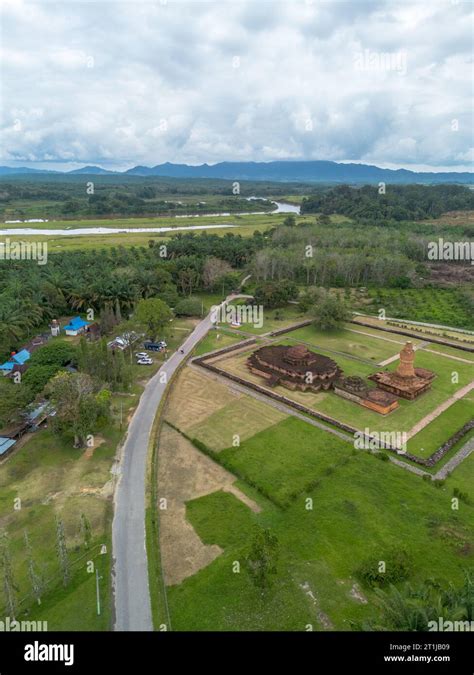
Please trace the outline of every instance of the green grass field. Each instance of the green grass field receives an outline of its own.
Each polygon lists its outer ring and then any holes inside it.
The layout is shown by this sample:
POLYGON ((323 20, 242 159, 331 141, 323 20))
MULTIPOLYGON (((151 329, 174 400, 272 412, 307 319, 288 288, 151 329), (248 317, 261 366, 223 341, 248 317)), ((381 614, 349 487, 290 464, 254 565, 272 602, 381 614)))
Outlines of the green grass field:
POLYGON ((472 391, 471 393, 462 399, 456 402, 447 410, 440 415, 427 426, 408 441, 408 451, 415 455, 423 457, 427 457, 437 450, 440 445, 451 436, 466 423, 472 419, 474 415, 474 395, 472 391))
POLYGON ((210 331, 202 341, 198 345, 193 353, 197 356, 204 354, 211 351, 226 347, 236 343, 242 340, 241 336, 226 332, 220 329, 210 331))
POLYGON ((397 355, 405 342, 402 336, 383 335, 380 331, 373 331, 374 338, 354 331, 364 330, 347 323, 346 329, 325 332, 318 330, 313 326, 304 327, 289 333, 288 337, 298 342, 304 342, 317 348, 324 348, 376 363, 397 355))
POLYGON ((277 495, 287 495, 290 488, 304 490, 286 509, 282 509, 262 499, 262 513, 254 514, 231 494, 217 492, 187 503, 187 517, 205 544, 217 543, 225 550, 214 562, 180 584, 169 588, 168 597, 174 630, 307 630, 308 623, 315 630, 347 630, 378 614, 373 592, 355 577, 358 566, 372 554, 383 558, 390 546, 404 547, 414 559, 413 584, 431 578, 459 583, 466 567, 472 564, 472 528, 474 505, 463 505, 459 512, 451 509, 451 487, 449 483, 437 489, 420 478, 365 453, 348 454, 325 443, 328 435, 297 420, 288 420, 250 439, 229 458, 251 474, 250 480, 267 486, 277 495), (245 558, 257 524, 270 529, 279 541, 278 572, 271 588, 263 593, 254 586, 245 567, 245 558), (364 605, 350 594, 356 580, 368 602, 364 605), (337 455, 346 459, 331 471, 324 470, 325 462, 334 462, 337 455), (303 485, 317 477, 318 485, 308 492, 303 485), (319 610, 326 616, 326 625, 317 619, 319 610), (312 510, 307 509, 307 497, 313 499, 312 510), (240 562, 240 571, 236 571, 235 562, 240 562), (308 588, 317 602, 307 595, 308 588))
POLYGON ((237 447, 229 447, 220 453, 219 458, 230 470, 279 504, 283 506, 305 490, 328 471, 351 453, 352 447, 350 443, 298 419, 291 417, 257 434, 237 447))

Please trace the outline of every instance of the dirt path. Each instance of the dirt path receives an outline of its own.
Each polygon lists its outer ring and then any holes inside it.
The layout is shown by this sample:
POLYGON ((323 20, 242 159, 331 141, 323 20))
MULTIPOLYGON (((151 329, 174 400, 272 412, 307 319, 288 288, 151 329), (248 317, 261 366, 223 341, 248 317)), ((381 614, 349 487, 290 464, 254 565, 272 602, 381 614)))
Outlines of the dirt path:
MULTIPOLYGON (((378 366, 383 367, 395 361, 399 360, 400 356, 399 353, 398 353, 379 363, 378 362, 378 366)), ((422 348, 425 352, 430 350, 424 350, 424 347, 429 344, 431 344, 427 341, 425 341, 417 345, 414 346, 414 351, 421 350, 422 348)))
POLYGON ((474 365, 474 361, 455 356, 441 352, 431 349, 424 349, 424 351, 438 355, 447 358, 465 363, 470 365, 474 365))
POLYGON ((444 479, 465 459, 474 451, 474 439, 470 439, 461 449, 434 475, 434 479, 439 480, 444 479))
POLYGON ((425 427, 453 404, 474 389, 474 381, 459 390, 452 396, 441 404, 434 410, 418 422, 407 434, 407 438, 410 439, 425 427))

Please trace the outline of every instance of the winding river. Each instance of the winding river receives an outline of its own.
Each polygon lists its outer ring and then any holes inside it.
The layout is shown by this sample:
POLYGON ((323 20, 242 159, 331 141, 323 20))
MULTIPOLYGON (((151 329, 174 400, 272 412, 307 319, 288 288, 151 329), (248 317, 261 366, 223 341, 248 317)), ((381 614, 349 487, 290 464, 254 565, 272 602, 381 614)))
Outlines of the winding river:
MULTIPOLYGON (((26 227, 4 228, 0 226, 0 234, 4 236, 67 236, 100 235, 131 233, 162 233, 174 231, 203 230, 240 227, 232 223, 223 223, 221 224, 191 225, 187 226, 165 227, 136 228, 124 227, 103 227, 55 229, 26 227)), ((246 215, 259 215, 266 214, 270 215, 280 213, 300 213, 300 207, 287 203, 274 201, 276 209, 270 212, 256 211, 248 212, 228 213, 199 214, 190 216, 182 215, 173 216, 177 219, 182 218, 197 218, 228 217, 246 215)), ((248 197, 247 201, 257 201, 265 198, 253 197, 248 197)))

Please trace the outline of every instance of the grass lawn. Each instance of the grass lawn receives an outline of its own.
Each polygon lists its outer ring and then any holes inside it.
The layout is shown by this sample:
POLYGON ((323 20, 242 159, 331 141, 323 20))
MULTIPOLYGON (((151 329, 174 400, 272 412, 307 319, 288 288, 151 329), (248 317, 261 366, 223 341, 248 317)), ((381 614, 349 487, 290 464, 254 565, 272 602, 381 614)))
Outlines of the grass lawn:
POLYGON ((205 338, 197 346, 194 351, 194 355, 198 356, 214 350, 226 347, 236 343, 242 340, 241 336, 231 333, 225 332, 225 330, 218 329, 209 331, 205 338))
POLYGON ((308 343, 316 348, 324 348, 373 362, 376 364, 398 354, 404 343, 402 336, 392 337, 388 335, 384 335, 379 332, 373 337, 355 332, 349 323, 350 330, 345 329, 334 331, 321 331, 312 326, 308 326, 291 332, 288 336, 298 342, 308 343), (395 340, 393 342, 388 341, 385 337, 395 340))
POLYGON ((229 447, 233 442, 234 436, 238 435, 240 442, 246 440, 265 428, 273 426, 288 416, 273 407, 246 395, 242 396, 209 415, 206 419, 188 428, 187 433, 190 437, 198 439, 211 449, 218 451, 229 447))
POLYGON ((423 429, 412 437, 408 442, 407 447, 408 451, 415 455, 423 457, 427 457, 437 450, 441 444, 447 440, 459 429, 466 423, 472 419, 474 415, 474 392, 472 391, 467 396, 456 402, 423 429))
MULTIPOLYGON (((263 315, 263 320, 261 328, 250 323, 245 323, 239 328, 234 329, 247 333, 251 333, 257 335, 279 330, 290 326, 295 323, 303 321, 309 317, 302 313, 297 305, 288 305, 281 309, 264 310, 263 315)), ((234 302, 233 304, 245 304, 245 300, 234 302)))
MULTIPOLYGON (((452 473, 446 480, 446 486, 451 489, 457 488, 462 492, 466 493, 470 500, 471 504, 474 503, 474 453, 471 453, 452 473)), ((474 438, 474 429, 469 434, 464 437, 463 441, 456 445, 456 449, 468 442, 473 442, 474 438)), ((464 510, 465 506, 464 502, 460 502, 460 508, 464 510)))
POLYGON ((333 466, 350 455, 353 448, 350 443, 294 417, 290 417, 242 442, 240 447, 228 447, 219 454, 219 461, 225 462, 225 466, 241 478, 258 489, 266 496, 283 506, 324 476, 326 471, 331 471, 333 466))
MULTIPOLYGON (((378 614, 373 592, 358 582, 368 604, 363 604, 351 595, 357 567, 373 554, 382 558, 391 546, 402 547, 412 555, 415 567, 410 582, 417 583, 432 578, 459 583, 465 568, 472 564, 472 534, 473 506, 464 506, 457 512, 450 509, 451 486, 436 488, 411 474, 365 453, 359 453, 326 475, 322 474, 319 485, 309 493, 304 493, 284 510, 265 502, 261 513, 254 514, 229 493, 217 492, 187 503, 187 517, 205 544, 217 543, 225 550, 215 561, 180 584, 169 588, 168 598, 174 630, 306 630, 309 623, 316 630, 330 629, 347 630, 378 614), (245 555, 249 549, 256 523, 269 528, 279 541, 278 572, 271 588, 263 593, 253 585, 245 566, 245 555), (313 498, 313 510, 307 510, 305 499, 309 496, 313 498), (317 618, 320 611, 326 616, 326 626, 317 618), (235 561, 240 562, 240 571, 236 571, 235 561), (307 595, 310 590, 317 602, 307 595)), ((304 424, 300 435, 293 433, 284 447, 293 460, 285 464, 286 487, 281 483, 278 488, 285 494, 308 479, 308 447, 319 453, 323 445, 314 446, 313 429, 304 424)), ((240 449, 254 447, 254 456, 247 454, 248 465, 263 478, 267 476, 266 462, 274 463, 272 458, 273 442, 267 431, 246 442, 240 449), (257 440, 265 434, 268 439, 264 462, 262 456, 262 443, 257 440)))

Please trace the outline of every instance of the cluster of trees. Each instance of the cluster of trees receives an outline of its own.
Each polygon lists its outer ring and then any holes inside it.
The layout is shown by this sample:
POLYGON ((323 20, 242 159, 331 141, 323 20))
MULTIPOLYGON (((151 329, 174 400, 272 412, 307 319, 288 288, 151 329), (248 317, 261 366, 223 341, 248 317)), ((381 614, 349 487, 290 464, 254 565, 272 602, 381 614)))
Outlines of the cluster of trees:
POLYGON ((466 571, 463 583, 458 586, 451 582, 447 584, 429 579, 418 585, 413 585, 407 582, 398 586, 390 585, 387 589, 378 587, 375 591, 379 612, 379 616, 361 626, 355 628, 362 630, 427 631, 431 629, 430 622, 438 627, 440 618, 445 622, 468 622, 465 630, 469 630, 474 620, 474 578, 472 569, 466 571))
MULTIPOLYGON (((41 605, 44 594, 49 590, 48 586, 52 585, 50 580, 46 579, 42 566, 38 563, 28 530, 24 529, 23 540, 27 570, 28 588, 21 588, 16 578, 12 562, 11 543, 7 532, 3 531, 0 535, 0 569, 2 573, 2 588, 5 605, 5 615, 14 621, 19 614, 20 608, 19 594, 27 591, 37 604, 41 605)), ((64 587, 68 586, 71 580, 71 569, 73 562, 70 558, 70 551, 66 536, 64 522, 60 516, 56 514, 55 521, 55 546, 58 565, 58 577, 64 587)), ((92 539, 92 530, 90 522, 85 513, 80 513, 79 524, 83 548, 87 550, 91 547, 92 539)))
POLYGON ((316 213, 329 214, 342 214, 357 220, 372 222, 419 220, 438 217, 443 213, 455 210, 470 210, 474 208, 474 194, 469 188, 458 185, 443 185, 430 186, 422 185, 388 185, 383 192, 377 187, 367 185, 361 188, 356 188, 345 185, 338 186, 326 192, 320 192, 303 199, 301 213, 306 214, 316 213))
POLYGON ((243 274, 237 270, 244 266, 261 243, 260 237, 247 241, 239 236, 231 235, 221 238, 216 236, 204 237, 189 235, 168 241, 165 258, 159 244, 137 248, 113 247, 109 249, 67 252, 49 257, 47 266, 39 266, 33 261, 5 261, 0 267, 0 358, 19 348, 24 340, 34 334, 41 327, 46 327, 53 318, 92 309, 105 333, 110 332, 116 324, 127 318, 141 299, 158 297, 170 307, 175 307, 180 299, 190 296, 198 290, 228 292, 237 286, 243 274), (213 247, 217 250, 215 255, 209 254, 213 247))
POLYGON ((45 389, 46 394, 55 407, 56 413, 52 420, 53 430, 59 433, 71 433, 74 437, 74 448, 81 448, 85 446, 88 437, 99 423, 105 423, 109 420, 111 395, 109 390, 103 387, 101 383, 86 373, 59 372, 48 383, 45 389))
POLYGON ((77 354, 74 346, 63 341, 56 341, 45 346, 32 353, 29 363, 29 368, 21 377, 21 382, 14 383, 4 378, 0 378, 0 427, 19 419, 23 410, 35 400, 45 387, 49 380, 68 365, 74 366, 77 361, 77 354))

